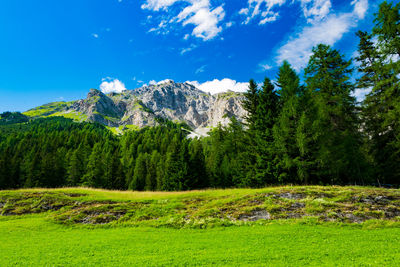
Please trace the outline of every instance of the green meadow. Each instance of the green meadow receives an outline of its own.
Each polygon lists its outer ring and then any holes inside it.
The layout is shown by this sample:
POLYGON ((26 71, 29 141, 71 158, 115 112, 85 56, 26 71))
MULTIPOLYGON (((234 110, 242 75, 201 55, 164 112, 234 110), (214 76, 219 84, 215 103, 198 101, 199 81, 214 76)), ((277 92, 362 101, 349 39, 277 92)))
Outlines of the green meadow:
POLYGON ((399 190, 393 190, 358 187, 276 187, 278 188, 254 189, 214 190, 168 193, 164 192, 122 192, 79 188, 67 189, 38 189, 7 191, 0 191, 0 266, 185 266, 247 266, 398 266, 400 262, 400 235, 399 218, 394 210, 399 207, 399 190), (356 215, 331 218, 326 214, 345 214, 350 211, 356 215), (268 219, 255 216, 268 214, 268 219), (269 212, 260 213, 261 209, 269 212))

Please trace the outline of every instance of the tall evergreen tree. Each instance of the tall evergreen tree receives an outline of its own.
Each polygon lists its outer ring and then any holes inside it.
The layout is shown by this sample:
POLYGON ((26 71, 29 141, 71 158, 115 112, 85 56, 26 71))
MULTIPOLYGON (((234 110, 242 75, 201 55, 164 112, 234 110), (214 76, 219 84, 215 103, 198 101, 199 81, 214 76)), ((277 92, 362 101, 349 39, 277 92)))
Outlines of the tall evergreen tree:
POLYGON ((188 185, 188 189, 204 188, 208 185, 208 181, 206 173, 205 163, 204 160, 205 158, 203 150, 203 146, 201 140, 197 139, 192 140, 189 147, 189 152, 190 156, 189 161, 189 168, 191 175, 188 185))
POLYGON ((173 191, 182 190, 184 187, 184 179, 186 175, 187 169, 187 165, 183 160, 181 156, 181 146, 180 141, 179 134, 175 134, 169 146, 168 151, 166 155, 165 166, 163 190, 169 191, 173 191))
POLYGON ((279 110, 279 99, 274 86, 268 78, 265 78, 262 88, 259 94, 259 104, 257 108, 257 118, 255 124, 256 133, 255 138, 255 144, 254 151, 256 151, 255 176, 251 186, 262 186, 268 183, 271 184, 276 183, 276 169, 273 161, 274 157, 274 143, 273 130, 279 110))
POLYGON ((300 81, 299 77, 287 61, 284 61, 279 70, 277 82, 277 86, 279 87, 280 100, 279 101, 281 108, 277 121, 273 129, 274 140, 275 158, 274 162, 278 170, 278 179, 280 183, 300 183, 305 182, 300 177, 299 170, 300 166, 298 165, 301 163, 299 145, 296 141, 296 134, 298 130, 302 115, 305 109, 301 101, 304 96, 302 86, 300 86, 300 81))
POLYGON ((251 81, 246 97, 251 97, 251 99, 244 103, 244 107, 248 114, 247 119, 248 129, 247 133, 250 144, 247 148, 248 152, 246 156, 246 164, 248 168, 245 176, 241 182, 242 186, 261 186, 270 183, 275 183, 275 169, 272 161, 274 157, 273 154, 273 137, 272 130, 275 123, 276 117, 279 111, 279 98, 275 91, 274 87, 270 80, 267 77, 264 81, 261 91, 257 91, 255 83, 251 81))
POLYGON ((359 71, 363 74, 358 81, 358 87, 365 90, 371 89, 363 104, 363 116, 364 122, 363 126, 369 146, 367 151, 372 157, 375 171, 374 175, 379 183, 383 182, 388 183, 399 183, 400 179, 400 142, 398 138, 400 135, 400 122, 398 118, 400 117, 400 63, 399 59, 400 55, 400 3, 394 5, 385 1, 380 6, 378 14, 376 14, 375 25, 371 34, 360 31, 358 35, 360 39, 359 48, 359 56, 356 58, 360 64, 359 71), (372 40, 378 40, 374 43, 372 40))
POLYGON ((104 184, 104 166, 102 150, 102 144, 100 143, 96 143, 93 148, 88 160, 88 162, 86 172, 82 179, 82 184, 86 186, 93 187, 102 187, 104 184))
POLYGON ((315 174, 315 180, 319 179, 322 183, 338 183, 342 182, 347 183, 355 180, 361 182, 364 178, 362 171, 362 164, 364 161, 361 152, 361 138, 358 128, 358 122, 355 98, 351 95, 354 89, 354 85, 350 81, 351 75, 353 70, 350 67, 352 61, 346 61, 339 52, 326 45, 321 44, 313 49, 313 53, 305 70, 307 89, 312 98, 312 103, 315 108, 315 112, 312 123, 313 137, 316 146, 313 148, 314 158, 318 165, 315 174))
POLYGON ((82 158, 81 159, 82 153, 82 149, 78 149, 74 151, 73 151, 70 157, 67 171, 68 175, 67 181, 67 185, 72 186, 77 186, 80 182, 83 176, 85 171, 82 158))
POLYGON ((255 125, 257 110, 259 103, 259 96, 258 87, 256 83, 252 78, 249 82, 249 86, 247 91, 244 94, 244 99, 242 102, 243 108, 247 111, 246 122, 249 128, 252 129, 255 125))
POLYGON ((149 160, 147 171, 145 186, 145 190, 152 191, 156 190, 157 186, 157 167, 161 158, 161 157, 160 153, 156 150, 154 150, 151 155, 150 159, 149 160))
POLYGON ((133 177, 128 189, 132 190, 143 191, 145 187, 145 183, 147 172, 147 158, 148 154, 146 153, 140 153, 137 158, 136 161, 133 177))

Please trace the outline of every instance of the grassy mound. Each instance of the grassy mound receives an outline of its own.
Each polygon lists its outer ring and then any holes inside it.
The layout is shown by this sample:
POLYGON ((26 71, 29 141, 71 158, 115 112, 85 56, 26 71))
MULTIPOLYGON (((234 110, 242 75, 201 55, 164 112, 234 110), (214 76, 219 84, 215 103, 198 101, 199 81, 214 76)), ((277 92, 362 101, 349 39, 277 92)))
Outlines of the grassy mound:
POLYGON ((400 190, 363 187, 312 187, 281 187, 261 189, 248 189, 214 190, 182 192, 124 192, 77 188, 63 189, 37 189, 0 192, 0 215, 5 216, 15 216, 27 214, 44 213, 52 220, 61 224, 108 225, 141 226, 183 228, 203 228, 214 226, 265 224, 278 220, 292 220, 326 222, 355 223, 362 223, 371 220, 383 224, 391 223, 400 224, 400 190))

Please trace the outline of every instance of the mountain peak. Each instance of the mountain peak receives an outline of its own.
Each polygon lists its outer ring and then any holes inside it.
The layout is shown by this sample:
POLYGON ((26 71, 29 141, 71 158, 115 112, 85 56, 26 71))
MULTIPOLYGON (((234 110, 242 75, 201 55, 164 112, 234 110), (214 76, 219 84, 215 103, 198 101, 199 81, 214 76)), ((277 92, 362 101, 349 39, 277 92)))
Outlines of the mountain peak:
POLYGON ((113 93, 105 94, 97 89, 90 89, 86 99, 76 101, 63 105, 58 108, 48 109, 47 115, 57 114, 57 116, 63 116, 81 121, 85 120, 90 121, 94 121, 112 127, 122 127, 133 125, 138 127, 153 126, 157 124, 158 118, 162 118, 177 122, 185 122, 191 127, 199 132, 215 127, 220 123, 223 125, 229 124, 229 118, 235 116, 240 122, 245 117, 246 113, 241 104, 243 96, 229 92, 222 96, 218 95, 210 95, 200 90, 188 82, 178 83, 172 80, 165 80, 155 84, 143 86, 134 90, 127 90, 122 93, 113 93))
POLYGON ((99 97, 105 96, 100 90, 96 89, 92 89, 94 88, 90 89, 89 94, 88 92, 87 98, 90 98, 96 96, 101 96, 99 97))

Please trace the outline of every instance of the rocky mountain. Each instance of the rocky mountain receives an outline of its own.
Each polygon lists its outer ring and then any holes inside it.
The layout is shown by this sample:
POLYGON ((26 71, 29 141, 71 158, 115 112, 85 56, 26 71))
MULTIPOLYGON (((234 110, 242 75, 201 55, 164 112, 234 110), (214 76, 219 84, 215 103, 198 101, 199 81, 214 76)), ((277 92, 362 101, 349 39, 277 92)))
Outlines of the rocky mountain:
POLYGON ((196 132, 203 132, 207 129, 218 125, 218 123, 225 125, 229 122, 229 118, 233 116, 242 121, 246 113, 241 104, 244 96, 238 93, 228 92, 212 95, 205 93, 189 83, 176 83, 170 80, 160 84, 146 86, 133 90, 127 90, 120 93, 115 93, 105 94, 100 91, 92 88, 85 99, 71 102, 61 102, 51 103, 28 111, 23 114, 33 117, 42 116, 62 116, 71 118, 81 121, 91 121, 98 122, 111 127, 125 128, 131 126, 137 127, 152 126, 157 125, 157 118, 162 118, 177 122, 185 122, 196 132))

